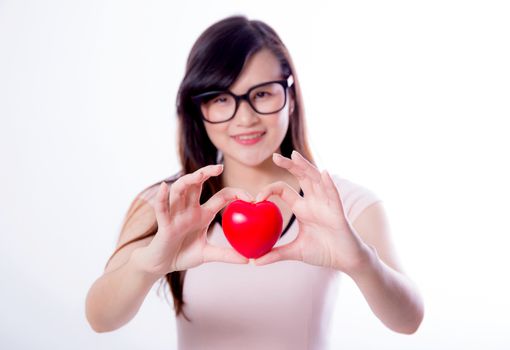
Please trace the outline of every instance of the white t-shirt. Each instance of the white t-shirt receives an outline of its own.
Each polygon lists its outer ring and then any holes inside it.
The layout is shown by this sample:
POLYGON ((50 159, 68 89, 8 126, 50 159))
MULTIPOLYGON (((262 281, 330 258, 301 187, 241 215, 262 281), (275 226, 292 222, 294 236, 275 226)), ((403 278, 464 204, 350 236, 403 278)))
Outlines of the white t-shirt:
MULTIPOLYGON (((244 349, 279 349, 328 349, 331 316, 337 297, 340 274, 337 270, 315 266, 295 261, 283 261, 263 266, 229 264, 225 263, 207 263, 187 271, 183 288, 184 309, 191 322, 180 315, 177 319, 178 345, 180 350, 197 349, 244 349)), ((363 210, 372 204, 381 200, 374 192, 349 180, 333 175, 333 179, 339 191, 347 219, 352 223, 363 210)), ((293 217, 275 247, 289 243, 297 237, 299 222, 293 217)), ((208 237, 211 244, 222 246, 230 246, 219 223, 215 223, 208 237)), ((152 204, 157 186, 140 195, 152 204)))

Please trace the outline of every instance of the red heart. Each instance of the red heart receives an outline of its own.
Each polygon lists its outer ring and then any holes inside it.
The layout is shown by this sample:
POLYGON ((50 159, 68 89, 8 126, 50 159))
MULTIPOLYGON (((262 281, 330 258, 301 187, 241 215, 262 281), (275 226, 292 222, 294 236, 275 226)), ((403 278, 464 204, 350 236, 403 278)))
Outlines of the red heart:
POLYGON ((281 213, 278 207, 272 202, 266 200, 256 203, 252 203, 241 200, 235 200, 227 206, 223 214, 222 221, 222 228, 227 239, 234 249, 247 258, 257 258, 265 254, 271 250, 278 240, 282 232, 283 221, 281 213))

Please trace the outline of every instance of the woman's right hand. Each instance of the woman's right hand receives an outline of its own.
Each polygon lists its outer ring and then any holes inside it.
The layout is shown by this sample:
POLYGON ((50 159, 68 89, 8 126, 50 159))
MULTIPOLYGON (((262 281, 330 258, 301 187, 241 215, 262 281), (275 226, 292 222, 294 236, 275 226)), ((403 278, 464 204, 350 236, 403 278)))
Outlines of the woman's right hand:
POLYGON ((171 272, 185 270, 192 268, 207 262, 220 262, 246 264, 249 260, 230 247, 219 247, 211 245, 207 240, 208 227, 218 212, 233 200, 241 199, 249 202, 253 200, 252 196, 244 190, 226 187, 216 193, 205 203, 201 205, 199 201, 202 189, 202 185, 210 176, 218 176, 223 170, 223 165, 209 165, 201 168, 192 173, 184 175, 172 184, 169 192, 167 183, 162 182, 156 195, 155 212, 158 225, 158 230, 154 238, 148 246, 141 248, 136 252, 139 264, 144 271, 161 277, 171 272))

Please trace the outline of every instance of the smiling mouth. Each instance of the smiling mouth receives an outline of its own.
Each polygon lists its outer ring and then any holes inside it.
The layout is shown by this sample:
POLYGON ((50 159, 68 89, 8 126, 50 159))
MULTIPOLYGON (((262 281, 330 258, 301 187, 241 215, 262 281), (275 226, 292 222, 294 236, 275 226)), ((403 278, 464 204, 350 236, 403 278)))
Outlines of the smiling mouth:
POLYGON ((267 132, 261 132, 263 133, 259 133, 250 135, 237 136, 233 136, 234 140, 242 144, 253 144, 261 140, 262 138, 266 133, 267 132))
POLYGON ((250 135, 236 136, 234 137, 237 138, 240 140, 248 140, 258 138, 265 134, 265 132, 261 132, 263 133, 254 134, 250 135))

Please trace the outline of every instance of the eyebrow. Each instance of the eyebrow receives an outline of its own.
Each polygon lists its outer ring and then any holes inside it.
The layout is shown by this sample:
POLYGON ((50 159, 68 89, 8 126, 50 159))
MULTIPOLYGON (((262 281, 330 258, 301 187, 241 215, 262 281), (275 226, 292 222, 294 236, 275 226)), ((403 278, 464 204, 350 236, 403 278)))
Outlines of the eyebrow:
MULTIPOLYGON (((270 79, 261 81, 257 83, 253 84, 252 84, 247 88, 246 88, 242 94, 246 93, 247 91, 256 86, 270 82, 286 80, 286 79, 280 76, 279 78, 270 79)), ((228 88, 224 90, 217 90, 220 91, 229 91, 233 93, 232 89, 228 88)))
POLYGON ((238 94, 234 93, 231 89, 222 90, 218 89, 214 90, 207 90, 204 92, 191 96, 191 99, 196 100, 194 99, 199 98, 199 97, 216 93, 221 93, 225 92, 238 96, 242 96, 247 94, 249 90, 264 84, 274 82, 281 82, 286 81, 287 85, 287 87, 291 87, 295 83, 294 78, 292 74, 290 74, 286 79, 284 78, 273 80, 264 81, 251 86, 243 93, 242 94, 238 94))

